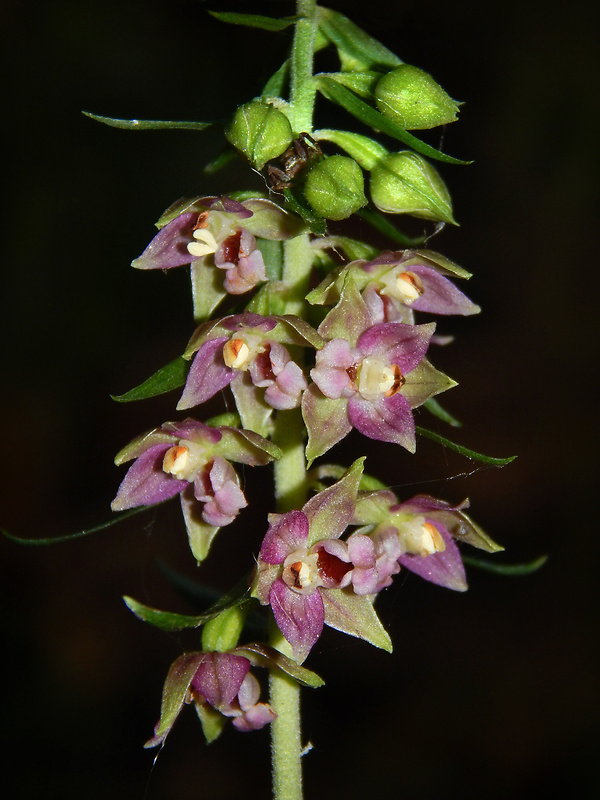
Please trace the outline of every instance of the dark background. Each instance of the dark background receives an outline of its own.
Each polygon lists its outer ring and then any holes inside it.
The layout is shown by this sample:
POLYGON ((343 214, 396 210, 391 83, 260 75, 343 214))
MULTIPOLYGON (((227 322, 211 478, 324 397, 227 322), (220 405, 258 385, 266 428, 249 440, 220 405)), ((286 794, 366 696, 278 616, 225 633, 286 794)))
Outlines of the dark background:
MULTIPOLYGON (((549 3, 403 2, 332 2, 408 61, 430 71, 463 106, 460 123, 446 129, 445 151, 476 161, 472 167, 439 167, 453 193, 459 228, 445 231, 430 244, 475 273, 466 292, 485 309, 480 317, 445 321, 440 328, 457 336, 455 345, 436 354, 435 363, 461 383, 443 403, 467 423, 457 435, 465 445, 490 454, 520 456, 509 468, 485 469, 426 441, 414 457, 389 445, 369 446, 368 468, 407 497, 422 490, 455 502, 471 496, 473 517, 508 551, 498 559, 519 563, 549 553, 547 566, 528 578, 504 578, 471 569, 469 593, 457 595, 411 577, 399 579, 378 604, 396 647, 392 657, 334 632, 323 635, 308 663, 327 680, 327 687, 305 695, 305 734, 316 748, 305 761, 307 798, 392 795, 429 800, 464 797, 540 799, 567 792, 588 799, 600 794, 596 767, 600 705, 596 581, 598 546, 594 447, 597 349, 597 153, 598 21, 593 2, 549 3)), ((125 407, 110 401, 181 352, 192 328, 186 269, 149 275, 127 267, 145 247, 162 210, 180 195, 245 188, 245 172, 230 171, 209 183, 201 168, 219 149, 218 133, 117 131, 80 116, 81 108, 119 118, 221 119, 254 94, 283 58, 288 36, 227 27, 208 18, 199 3, 180 0, 24 3, 2 3, 5 182, 1 321, 4 449, 0 523, 14 533, 33 538, 63 534, 105 521, 122 473, 111 464, 115 452, 137 433, 174 416, 175 395, 125 407)), ((0 587, 3 650, 2 783, 12 800, 38 798, 136 800, 269 797, 268 734, 244 736, 230 730, 208 749, 191 708, 183 714, 153 769, 154 752, 141 749, 157 718, 163 679, 172 660, 198 640, 166 635, 137 621, 120 601, 124 593, 156 606, 190 612, 160 574, 158 562, 195 576, 175 504, 152 517, 145 515, 85 539, 42 549, 1 542, 0 587)), ((224 589, 247 567, 248 547, 257 551, 264 528, 264 503, 222 536, 202 573, 207 581, 224 589)), ((292 5, 215 4, 213 9, 292 13, 292 5)), ((350 437, 339 457, 350 461, 365 441, 350 437)), ((263 473, 246 475, 249 498, 265 480, 263 473)))

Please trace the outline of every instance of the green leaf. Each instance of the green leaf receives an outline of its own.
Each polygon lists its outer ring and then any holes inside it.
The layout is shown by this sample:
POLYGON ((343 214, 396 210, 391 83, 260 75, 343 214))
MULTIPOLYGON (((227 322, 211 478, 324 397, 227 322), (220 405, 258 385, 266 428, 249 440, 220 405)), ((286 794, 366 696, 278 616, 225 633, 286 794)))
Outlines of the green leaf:
POLYGON ((442 407, 438 401, 432 397, 427 400, 423 405, 429 412, 439 419, 454 427, 461 427, 462 423, 442 407))
POLYGON ((493 457, 482 454, 455 443, 445 437, 424 428, 420 426, 416 426, 416 432, 425 437, 459 453, 470 459, 492 466, 501 467, 505 466, 515 460, 517 455, 504 458, 493 457))
POLYGON ((123 597, 125 604, 139 619, 165 631, 176 631, 200 627, 210 620, 216 618, 223 611, 234 608, 238 608, 251 602, 248 596, 247 583, 241 592, 239 583, 234 589, 224 595, 206 611, 199 615, 184 615, 160 610, 143 604, 128 596, 123 597))
POLYGON ((223 150, 212 160, 204 166, 203 171, 206 175, 211 175, 215 174, 225 167, 237 157, 237 153, 233 149, 229 148, 223 150))
POLYGON ((34 539, 20 537, 10 533, 4 529, 0 529, 0 533, 6 538, 20 544, 32 546, 42 546, 66 542, 83 537, 96 532, 107 529, 121 522, 130 517, 155 507, 156 506, 152 505, 133 508, 123 512, 118 513, 115 518, 96 526, 73 533, 55 537, 34 539))
POLYGON ((209 11, 208 13, 216 19, 225 23, 260 29, 270 31, 281 31, 294 24, 298 19, 298 17, 292 17, 274 18, 266 16, 254 14, 244 14, 232 12, 223 12, 209 11))
POLYGON ((455 158, 447 155, 420 140, 386 117, 374 108, 363 101, 351 91, 334 80, 326 77, 317 77, 318 88, 326 98, 342 107, 362 122, 370 127, 404 143, 422 155, 447 163, 464 165, 472 162, 455 158))
POLYGON ((416 237, 410 237, 404 234, 400 231, 384 216, 380 213, 369 208, 363 208, 356 214, 362 219, 370 225, 376 230, 403 247, 412 247, 423 243, 426 236, 416 237))
POLYGON ((360 638, 379 648, 391 653, 393 648, 391 640, 378 617, 368 596, 354 594, 343 589, 331 589, 322 593, 325 615, 325 624, 344 633, 360 638))
POLYGON ((314 132, 314 138, 318 141, 323 140, 328 141, 338 146, 346 152, 365 170, 372 170, 384 156, 388 155, 389 151, 382 145, 370 138, 357 133, 333 129, 322 129, 314 132))
POLYGON ((464 563, 468 565, 504 576, 522 576, 529 575, 539 570, 547 561, 549 557, 548 555, 543 555, 530 562, 517 564, 501 564, 484 559, 480 559, 469 556, 463 556, 464 563))
POLYGON ((185 383, 190 364, 183 357, 179 356, 160 369, 141 384, 121 395, 111 395, 112 399, 118 402, 130 402, 145 399, 163 394, 184 385, 185 383))
POLYGON ((121 119, 98 115, 94 114, 90 112, 82 111, 85 116, 109 126, 129 130, 165 130, 172 129, 195 130, 199 131, 207 128, 215 123, 209 122, 181 121, 153 120, 121 119))
POLYGON ((331 9, 320 7, 318 11, 318 23, 320 31, 336 46, 343 64, 349 65, 354 61, 357 66, 378 67, 386 67, 391 68, 403 63, 399 57, 342 14, 331 9))

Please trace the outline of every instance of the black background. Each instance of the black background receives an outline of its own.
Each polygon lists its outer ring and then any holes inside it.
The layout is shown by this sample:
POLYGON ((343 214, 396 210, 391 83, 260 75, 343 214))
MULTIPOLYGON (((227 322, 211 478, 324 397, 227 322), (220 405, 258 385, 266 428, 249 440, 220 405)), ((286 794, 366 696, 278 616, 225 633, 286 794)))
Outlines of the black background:
MULTIPOLYGON (((443 403, 466 423, 458 438, 477 451, 520 457, 504 470, 485 469, 425 441, 414 457, 389 445, 368 446, 368 469, 396 487, 402 498, 423 490, 455 502, 470 496, 473 517, 507 549, 504 561, 526 561, 547 552, 551 560, 535 576, 508 579, 470 570, 470 592, 457 595, 410 577, 402 578, 380 599, 381 616, 396 645, 392 657, 334 632, 325 634, 307 662, 327 680, 327 687, 305 695, 305 734, 316 748, 305 760, 307 798, 386 795, 439 800, 462 797, 542 799, 568 790, 580 798, 598 797, 600 786, 596 768, 599 707, 596 574, 598 553, 594 448, 597 352, 597 157, 598 18, 593 4, 579 0, 551 9, 548 3, 405 2, 397 4, 332 2, 404 58, 428 71, 463 105, 460 123, 447 128, 445 151, 476 161, 472 167, 441 166, 461 227, 445 231, 430 244, 475 273, 466 292, 485 309, 479 317, 444 321, 440 329, 458 336, 454 346, 435 353, 435 363, 460 382, 443 403)), ((9 531, 32 537, 60 535, 105 521, 122 473, 111 465, 114 453, 134 435, 174 416, 175 395, 125 407, 110 400, 180 353, 192 329, 186 270, 143 274, 127 267, 152 237, 154 220, 181 195, 245 188, 246 172, 229 171, 209 183, 201 168, 219 149, 218 133, 117 131, 83 118, 81 109, 126 118, 224 119, 236 104, 253 96, 284 57, 288 36, 228 27, 210 19, 199 3, 183 0, 23 3, 2 3, 5 187, 2 283, 2 413, 4 436, 0 521, 9 531)), ((191 709, 183 714, 156 763, 141 746, 152 733, 167 667, 195 638, 170 637, 135 620, 119 599, 125 593, 153 605, 187 612, 156 566, 160 560, 192 577, 195 572, 174 503, 154 517, 141 517, 85 539, 39 550, 1 542, 0 587, 3 649, 2 752, 8 757, 2 780, 10 798, 192 800, 198 798, 269 797, 268 733, 242 735, 230 730, 208 749, 191 709)), ((265 503, 260 503, 220 538, 203 571, 206 581, 226 589, 257 551, 264 531, 265 503)), ((212 8, 292 14, 291 4, 215 4, 212 8)), ((364 440, 353 434, 340 449, 339 458, 348 462, 364 449, 364 440)), ((265 483, 263 473, 246 475, 249 498, 265 483)), ((424 415, 418 420, 446 432, 424 415)))

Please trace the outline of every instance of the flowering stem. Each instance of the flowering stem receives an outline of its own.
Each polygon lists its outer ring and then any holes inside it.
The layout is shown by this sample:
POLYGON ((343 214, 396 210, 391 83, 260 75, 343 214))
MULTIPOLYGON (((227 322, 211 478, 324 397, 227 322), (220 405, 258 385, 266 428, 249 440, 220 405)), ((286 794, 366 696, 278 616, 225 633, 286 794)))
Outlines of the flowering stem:
MULTIPOLYGON (((269 679, 270 687, 270 702, 278 717, 271 723, 271 739, 273 794, 274 800, 303 800, 302 782, 300 724, 300 687, 298 683, 279 670, 271 670, 269 679)), ((291 647, 278 631, 271 639, 271 644, 288 656, 293 658, 291 647)))
POLYGON ((316 86, 313 76, 313 62, 315 41, 317 28, 316 17, 316 0, 297 0, 296 12, 299 19, 295 26, 295 30, 291 56, 290 95, 291 106, 290 121, 296 134, 303 132, 312 133, 313 125, 313 113, 316 91, 316 86))

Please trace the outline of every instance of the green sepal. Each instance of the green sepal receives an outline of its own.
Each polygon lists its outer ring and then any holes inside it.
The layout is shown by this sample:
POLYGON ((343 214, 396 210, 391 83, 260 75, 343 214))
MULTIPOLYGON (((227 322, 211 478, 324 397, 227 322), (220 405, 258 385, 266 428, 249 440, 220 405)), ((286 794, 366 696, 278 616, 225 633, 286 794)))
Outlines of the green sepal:
POLYGON ((82 111, 84 115, 94 120, 102 123, 111 127, 129 130, 165 130, 172 129, 195 130, 199 131, 207 128, 215 123, 209 122, 181 121, 151 120, 123 119, 114 118, 106 116, 97 115, 90 112, 82 111))
POLYGON ((121 522, 130 517, 155 507, 156 506, 152 505, 133 508, 123 512, 118 512, 113 519, 94 527, 85 529, 74 533, 48 538, 28 538, 20 537, 10 533, 4 529, 0 529, 0 533, 9 540, 19 544, 33 546, 42 546, 67 542, 76 539, 80 538, 99 531, 107 529, 121 522))
POLYGON ((360 482, 363 473, 365 456, 355 460, 338 481, 326 489, 316 495, 305 505, 303 510, 309 521, 309 533, 306 547, 310 547, 317 542, 329 538, 337 520, 341 517, 351 518, 356 500, 360 482))
POLYGON ((334 80, 326 77, 316 77, 317 85, 322 94, 331 101, 339 105, 366 125, 391 137, 402 142, 423 155, 446 163, 466 165, 472 162, 459 159, 449 156, 423 142, 390 120, 374 108, 366 103, 351 91, 334 80))
POLYGON ((190 264, 190 276, 193 304, 193 314, 195 322, 201 322, 209 318, 217 307, 227 295, 222 284, 222 271, 211 265, 206 265, 202 259, 198 259, 190 264))
POLYGON ((191 552, 199 565, 204 561, 208 554, 213 541, 221 527, 208 524, 202 517, 202 505, 196 501, 194 493, 194 485, 190 484, 181 492, 180 497, 181 506, 191 552))
POLYGON ((548 561, 549 555, 543 555, 530 562, 515 564, 499 564, 495 562, 463 555, 463 560, 465 564, 477 568, 504 576, 516 577, 529 575, 539 570, 548 561))
POLYGON ((314 132, 314 138, 318 141, 323 140, 328 141, 338 146, 346 152, 364 169, 369 171, 373 169, 382 158, 390 153, 388 150, 376 141, 366 136, 352 132, 334 129, 321 129, 314 132))
POLYGON ((462 423, 440 405, 438 401, 431 396, 423 405, 432 415, 453 427, 461 427, 462 423))
POLYGON ((339 631, 364 640, 377 647, 391 653, 393 648, 391 640, 387 632, 384 628, 375 611, 371 600, 368 596, 356 594, 345 589, 332 589, 322 593, 325 615, 325 624, 339 631))
POLYGON ((184 385, 186 380, 189 369, 189 364, 183 357, 179 356, 161 368, 141 384, 126 392, 120 395, 110 395, 113 400, 119 402, 130 402, 154 397, 168 392, 184 385))
MULTIPOLYGON (((338 479, 342 477, 345 471, 344 467, 340 465, 330 464, 324 464, 317 467, 312 471, 314 476, 319 481, 330 478, 338 479)), ((360 480, 359 487, 359 491, 369 492, 384 490, 388 487, 378 479, 373 476, 363 473, 360 480)))
POLYGON ((404 234, 400 231, 381 213, 370 208, 363 208, 356 214, 376 230, 388 238, 393 242, 403 247, 410 247, 422 244, 425 240, 425 236, 415 237, 411 237, 404 234))
POLYGON ((259 644, 246 644, 236 648, 235 653, 248 657, 252 664, 256 666, 279 669, 302 685, 311 688, 318 688, 324 685, 323 679, 311 670, 299 665, 294 661, 270 646, 259 644))
MULTIPOLYGON (((456 277, 467 279, 471 278, 472 274, 446 257, 434 251, 423 248, 415 250, 416 256, 424 258, 431 262, 438 270, 456 277)), ((407 261, 407 266, 411 264, 411 261, 407 261)))
POLYGON ((337 252, 340 251, 344 254, 346 260, 350 261, 359 260, 371 260, 375 258, 381 249, 362 241, 344 236, 333 235, 313 242, 313 247, 317 253, 326 249, 330 249, 337 252))
POLYGON ((416 432, 421 435, 444 446, 449 448, 470 459, 476 461, 492 466, 501 467, 505 466, 515 460, 517 456, 513 456, 502 458, 488 456, 469 449, 450 440, 445 437, 424 428, 420 426, 416 426, 416 432))
POLYGON ((308 440, 305 451, 307 462, 309 469, 314 460, 326 452, 348 434, 352 428, 348 418, 347 402, 345 398, 330 399, 322 394, 315 384, 311 383, 302 398, 302 412, 308 434, 308 440))
POLYGON ((420 406, 433 396, 455 387, 458 383, 444 373, 437 369, 424 357, 415 368, 406 374, 406 381, 401 392, 413 408, 420 406))
POLYGON ((356 67, 385 67, 392 68, 403 63, 399 57, 341 13, 325 7, 318 7, 317 15, 319 29, 337 49, 343 67, 351 68, 356 67))
POLYGON ((254 14, 246 14, 231 12, 218 12, 209 10, 209 14, 216 19, 225 23, 260 29, 275 32, 283 30, 296 23, 299 18, 294 16, 278 18, 274 18, 262 15, 254 14))
POLYGON ((228 719, 218 711, 207 704, 201 704, 194 703, 195 710, 200 721, 207 744, 210 744, 220 736, 226 726, 228 719))
POLYGON ((245 429, 256 432, 263 437, 268 438, 273 432, 273 408, 266 402, 252 382, 248 373, 244 373, 240 379, 231 382, 230 387, 243 424, 245 429))
POLYGON ((164 684, 161 704, 160 719, 152 739, 144 744, 145 749, 161 744, 171 729, 186 700, 191 682, 198 668, 200 657, 198 653, 189 653, 181 656, 172 664, 164 684))
POLYGON ((371 326, 372 322, 368 308, 360 293, 355 276, 355 270, 345 270, 339 301, 329 313, 319 328, 319 333, 327 339, 341 338, 347 340, 351 346, 355 346, 358 339, 363 332, 371 326))

